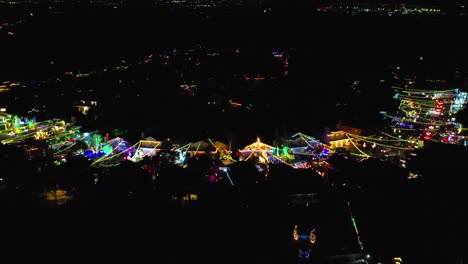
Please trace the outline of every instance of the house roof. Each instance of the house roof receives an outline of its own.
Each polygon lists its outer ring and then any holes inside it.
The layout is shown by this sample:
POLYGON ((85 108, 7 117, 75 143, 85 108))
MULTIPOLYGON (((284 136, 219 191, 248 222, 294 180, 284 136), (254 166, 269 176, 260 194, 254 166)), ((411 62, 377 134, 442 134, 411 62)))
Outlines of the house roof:
POLYGON ((275 147, 271 146, 261 142, 259 137, 258 139, 257 137, 257 141, 245 147, 240 151, 258 150, 268 150, 275 149, 275 147))

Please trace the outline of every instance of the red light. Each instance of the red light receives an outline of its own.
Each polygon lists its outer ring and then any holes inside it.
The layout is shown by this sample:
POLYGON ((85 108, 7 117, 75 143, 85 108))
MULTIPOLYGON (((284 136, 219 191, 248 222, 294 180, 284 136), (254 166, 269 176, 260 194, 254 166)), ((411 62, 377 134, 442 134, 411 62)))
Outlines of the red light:
POLYGON ((210 182, 214 183, 215 181, 216 183, 216 179, 214 175, 211 175, 210 178, 210 182))

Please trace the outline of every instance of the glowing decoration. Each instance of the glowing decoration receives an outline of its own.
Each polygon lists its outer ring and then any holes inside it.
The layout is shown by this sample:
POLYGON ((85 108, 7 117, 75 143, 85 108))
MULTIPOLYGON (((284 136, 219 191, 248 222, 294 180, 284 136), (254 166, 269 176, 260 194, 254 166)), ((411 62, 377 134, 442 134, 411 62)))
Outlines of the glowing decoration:
POLYGON ((363 245, 360 239, 358 229, 354 218, 351 210, 351 206, 349 202, 349 200, 347 203, 349 212, 351 217, 353 227, 354 227, 357 238, 357 241, 361 250, 365 250, 364 249, 363 245))
POLYGON ((306 260, 310 258, 311 249, 307 250, 299 250, 298 253, 298 257, 301 259, 306 259, 306 260))
POLYGON ((259 159, 260 163, 264 163, 268 160, 263 157, 264 156, 259 156, 259 159))
POLYGON ((94 134, 93 137, 94 148, 95 152, 98 152, 100 148, 100 145, 102 141, 102 136, 98 134, 94 134))
POLYGON ((309 237, 310 242, 313 244, 317 243, 316 242, 316 240, 315 229, 314 229, 312 230, 311 231, 309 237))
POLYGON ((34 129, 35 128, 35 124, 34 120, 29 120, 28 123, 28 128, 30 129, 34 129))
POLYGON ((299 239, 299 235, 297 231, 297 225, 295 225, 293 233, 293 239, 296 241, 300 240, 299 239))
POLYGON ((108 156, 111 154, 112 154, 113 149, 111 145, 107 145, 103 147, 103 151, 107 157, 108 156))
POLYGON ((275 153, 276 149, 276 148, 263 143, 262 143, 258 137, 256 142, 245 147, 244 149, 240 150, 241 156, 244 160, 245 161, 249 160, 252 156, 256 157, 257 156, 263 161, 261 162, 266 162, 270 161, 269 156, 273 155, 275 153))
POLYGON ((34 136, 36 140, 40 140, 48 138, 51 135, 47 132, 43 131, 40 131, 36 132, 35 136, 34 136))
MULTIPOLYGON (((396 87, 392 87, 396 92, 395 99, 400 100, 400 104, 399 109, 401 112, 392 117, 383 112, 384 116, 392 119, 396 124, 394 134, 397 129, 401 130, 405 127, 406 133, 401 136, 405 136, 427 140, 434 140, 436 137, 438 142, 454 144, 460 144, 460 141, 446 136, 452 131, 453 127, 458 125, 451 116, 464 108, 467 102, 468 94, 458 89, 434 90, 411 89, 396 87), (431 130, 432 134, 427 134, 428 130, 431 130), (410 135, 410 131, 415 131, 410 135)), ((431 82, 444 83, 444 81, 436 80, 431 82)))
POLYGON ((288 146, 284 146, 283 149, 283 156, 287 157, 289 153, 289 147, 288 146))
POLYGON ((20 122, 21 122, 19 117, 15 115, 12 118, 12 125, 13 129, 16 129, 20 127, 20 122))
POLYGON ((182 151, 180 152, 179 153, 179 163, 183 164, 185 162, 186 158, 186 152, 182 151))

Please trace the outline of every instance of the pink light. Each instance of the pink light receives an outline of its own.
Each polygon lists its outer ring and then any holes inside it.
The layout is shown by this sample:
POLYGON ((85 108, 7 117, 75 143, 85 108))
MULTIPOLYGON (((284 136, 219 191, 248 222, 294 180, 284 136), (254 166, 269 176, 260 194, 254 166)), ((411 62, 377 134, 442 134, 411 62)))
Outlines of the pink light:
POLYGON ((255 77, 254 80, 258 80, 256 81, 261 80, 265 80, 265 78, 263 77, 255 77))

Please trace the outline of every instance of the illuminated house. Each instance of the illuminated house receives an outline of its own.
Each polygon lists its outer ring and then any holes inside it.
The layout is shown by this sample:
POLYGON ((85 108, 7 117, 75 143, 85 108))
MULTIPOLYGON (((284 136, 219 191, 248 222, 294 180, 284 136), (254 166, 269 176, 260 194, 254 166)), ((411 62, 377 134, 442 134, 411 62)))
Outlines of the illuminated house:
POLYGON ((294 168, 310 168, 314 162, 326 159, 326 158, 334 153, 330 146, 327 145, 312 137, 299 132, 293 135, 292 138, 286 141, 290 148, 286 154, 284 147, 282 153, 283 160, 287 160, 292 164, 294 168), (289 159, 284 159, 284 157, 288 158, 289 159))
POLYGON ((97 101, 92 101, 80 100, 79 103, 74 106, 75 107, 76 107, 78 111, 84 115, 87 115, 89 110, 92 108, 97 106, 97 101))
POLYGON ((326 156, 333 154, 333 150, 332 152, 327 145, 312 137, 299 132, 293 135, 291 139, 287 141, 291 148, 291 152, 294 154, 307 154, 315 156, 322 154, 326 156), (317 150, 321 150, 319 154, 317 150))
POLYGON ((187 152, 192 156, 194 156, 207 153, 211 154, 215 154, 217 150, 215 146, 214 146, 209 142, 202 140, 195 142, 190 144, 187 149, 187 152))
POLYGON ((2 112, 0 112, 0 131, 2 131, 8 129, 11 125, 11 121, 12 115, 2 112))
POLYGON ((214 141, 210 139, 207 140, 216 148, 216 153, 218 158, 224 165, 228 165, 236 161, 231 157, 231 152, 228 145, 219 141, 214 141))
POLYGON ((156 156, 156 155, 160 149, 161 145, 162 142, 155 139, 151 137, 148 137, 143 140, 140 141, 139 147, 135 156, 136 159, 142 158, 146 156, 151 156, 149 157, 156 156))
POLYGON ((335 131, 328 134, 327 135, 329 145, 332 149, 341 148, 350 148, 351 144, 350 139, 347 137, 346 132, 342 131, 335 131))
POLYGON ((243 149, 239 151, 241 154, 241 160, 245 160, 246 161, 253 157, 258 157, 260 162, 263 163, 268 163, 273 161, 274 159, 274 154, 276 150, 276 148, 272 146, 262 143, 258 137, 257 141, 247 146, 243 149))

